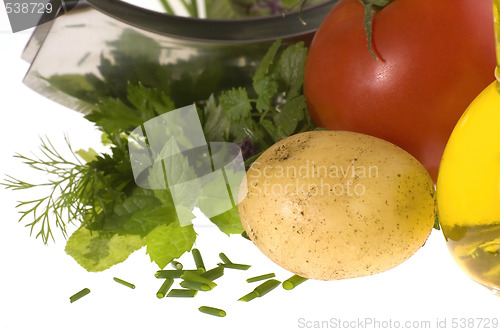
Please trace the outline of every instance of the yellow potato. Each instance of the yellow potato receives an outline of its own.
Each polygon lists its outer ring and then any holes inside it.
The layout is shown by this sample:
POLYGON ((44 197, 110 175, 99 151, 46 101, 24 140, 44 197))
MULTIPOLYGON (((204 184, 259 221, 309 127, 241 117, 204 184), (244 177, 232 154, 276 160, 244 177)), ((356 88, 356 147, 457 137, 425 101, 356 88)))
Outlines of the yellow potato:
POLYGON ((263 153, 249 169, 240 190, 239 212, 243 227, 250 238, 260 250, 274 262, 291 272, 310 279, 329 280, 361 277, 385 271, 398 265, 410 257, 424 244, 432 229, 435 219, 435 196, 434 183, 423 166, 414 158, 402 149, 386 141, 362 134, 342 131, 315 131, 295 135, 278 142, 263 153))

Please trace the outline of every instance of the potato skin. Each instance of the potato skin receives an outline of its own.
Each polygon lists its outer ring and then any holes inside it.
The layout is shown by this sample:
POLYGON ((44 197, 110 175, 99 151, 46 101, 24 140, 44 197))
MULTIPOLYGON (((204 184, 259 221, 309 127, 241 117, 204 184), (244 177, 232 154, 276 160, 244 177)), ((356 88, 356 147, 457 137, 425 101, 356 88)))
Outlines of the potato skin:
POLYGON ((408 153, 391 143, 368 135, 344 131, 315 131, 294 135, 277 143, 264 152, 250 167, 240 191, 239 213, 243 227, 252 241, 268 258, 289 271, 309 279, 330 280, 367 276, 393 268, 409 258, 424 244, 432 229, 435 219, 435 191, 433 181, 423 166, 408 153))

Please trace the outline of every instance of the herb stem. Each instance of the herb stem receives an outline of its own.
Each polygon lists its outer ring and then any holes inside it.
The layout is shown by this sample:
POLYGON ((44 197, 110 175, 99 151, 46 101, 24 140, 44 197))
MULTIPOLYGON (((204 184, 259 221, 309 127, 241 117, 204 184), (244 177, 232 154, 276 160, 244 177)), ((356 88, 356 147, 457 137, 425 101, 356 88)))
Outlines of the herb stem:
POLYGON ((183 268, 183 264, 177 261, 172 261, 171 263, 172 267, 173 267, 177 270, 182 270, 183 268))
POLYGON ((232 264, 232 262, 222 251, 219 255, 219 256, 221 259, 223 263, 228 264, 232 264))
POLYGON ((275 273, 267 273, 269 274, 265 274, 253 277, 246 279, 247 283, 251 283, 268 279, 273 278, 276 276, 275 273))
POLYGON ((205 267, 201 254, 199 250, 195 248, 196 249, 192 249, 192 253, 197 269, 201 271, 201 272, 205 272, 206 271, 205 267))
POLYGON ((207 285, 212 289, 218 285, 214 282, 204 277, 197 273, 188 271, 185 271, 182 275, 181 277, 183 280, 201 283, 203 283, 207 285))
POLYGON ((227 264, 223 263, 219 263, 219 267, 220 266, 224 268, 234 269, 241 270, 248 270, 251 266, 252 265, 242 264, 233 263, 227 264))
POLYGON ((226 316, 226 312, 224 310, 212 307, 204 306, 200 306, 199 309, 200 312, 211 315, 219 317, 223 317, 226 316))
POLYGON ((212 281, 213 281, 223 276, 224 272, 224 267, 220 266, 217 267, 202 273, 200 276, 212 281))
POLYGON ((210 291, 211 289, 211 287, 207 284, 206 283, 191 281, 185 280, 181 282, 180 281, 180 286, 184 288, 201 291, 210 291))
POLYGON ((177 278, 181 278, 182 274, 186 272, 187 271, 198 273, 199 273, 199 270, 159 270, 155 273, 155 277, 159 279, 167 278, 171 278, 173 279, 177 278))
POLYGON ((116 277, 114 277, 113 280, 120 284, 121 284, 132 289, 135 289, 135 285, 121 279, 116 277))
POLYGON ((248 302, 258 297, 261 297, 268 293, 277 287, 281 282, 275 279, 271 279, 266 281, 258 286, 251 292, 245 295, 239 299, 239 301, 248 302))
POLYGON ((191 297, 195 297, 198 291, 197 290, 189 289, 172 289, 167 295, 167 297, 182 297, 186 298, 191 297))
POLYGON ((293 276, 286 280, 282 283, 282 287, 287 290, 290 290, 296 287, 307 280, 309 279, 297 275, 293 275, 293 276))
POLYGON ((172 278, 166 278, 159 290, 158 290, 156 295, 157 295, 158 298, 162 298, 165 297, 165 296, 172 285, 174 281, 172 278))
POLYGON ((76 301, 89 294, 90 292, 91 291, 87 288, 85 288, 70 297, 70 303, 72 303, 76 301))

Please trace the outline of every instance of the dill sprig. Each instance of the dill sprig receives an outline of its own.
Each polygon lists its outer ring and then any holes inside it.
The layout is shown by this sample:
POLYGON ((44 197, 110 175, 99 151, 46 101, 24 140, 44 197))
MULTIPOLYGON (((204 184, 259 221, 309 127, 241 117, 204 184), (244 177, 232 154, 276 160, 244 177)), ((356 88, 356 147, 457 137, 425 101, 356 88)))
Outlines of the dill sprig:
POLYGON ((21 159, 23 163, 36 170, 44 173, 50 177, 46 182, 38 183, 30 183, 8 175, 4 182, 0 184, 11 190, 23 190, 44 187, 48 188, 48 193, 39 198, 19 202, 16 208, 22 208, 20 222, 31 215, 33 220, 25 225, 30 228, 30 235, 37 231, 36 238, 41 237, 46 245, 50 238, 54 241, 53 225, 60 230, 65 239, 67 239, 67 224, 81 223, 92 208, 90 204, 93 200, 94 190, 91 190, 99 179, 92 168, 87 164, 82 163, 73 149, 66 134, 65 140, 71 156, 71 160, 63 156, 54 146, 48 138, 41 138, 41 144, 39 149, 41 153, 40 157, 34 154, 32 158, 18 153, 14 157, 21 159))

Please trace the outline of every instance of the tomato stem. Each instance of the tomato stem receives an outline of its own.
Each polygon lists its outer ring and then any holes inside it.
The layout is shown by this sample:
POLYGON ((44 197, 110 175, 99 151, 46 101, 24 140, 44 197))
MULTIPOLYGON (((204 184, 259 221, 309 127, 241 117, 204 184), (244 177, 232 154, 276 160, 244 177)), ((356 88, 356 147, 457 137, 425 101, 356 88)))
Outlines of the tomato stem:
POLYGON ((373 14, 379 11, 388 5, 394 0, 360 0, 364 7, 364 28, 365 28, 369 51, 372 56, 375 60, 379 60, 375 53, 373 47, 372 42, 373 18, 373 14))

